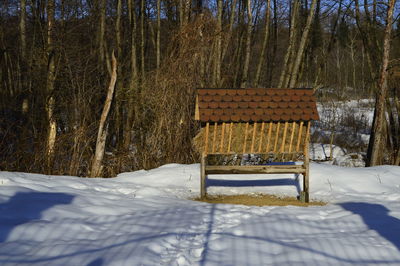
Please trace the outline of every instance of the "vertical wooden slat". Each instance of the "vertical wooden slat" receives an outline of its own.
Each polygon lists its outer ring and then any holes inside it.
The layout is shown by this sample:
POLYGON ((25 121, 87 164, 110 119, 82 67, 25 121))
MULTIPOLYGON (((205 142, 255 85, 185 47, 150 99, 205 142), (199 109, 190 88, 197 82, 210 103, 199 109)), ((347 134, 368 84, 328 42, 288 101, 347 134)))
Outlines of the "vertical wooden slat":
POLYGON ((273 151, 275 153, 276 151, 279 138, 280 122, 278 122, 276 130, 275 139, 273 151))
POLYGON ((263 121, 262 124, 260 134, 260 140, 258 149, 258 153, 261 153, 263 139, 265 124, 263 121))
POLYGON ((251 153, 254 153, 254 149, 255 139, 257 127, 257 122, 255 122, 253 126, 253 131, 251 145, 251 153))
POLYGON ((303 127, 303 121, 301 121, 299 127, 299 131, 298 135, 296 148, 296 152, 299 152, 301 140, 301 138, 303 127))
POLYGON ((243 145, 243 153, 242 151, 243 155, 246 151, 247 141, 247 136, 248 132, 249 122, 246 123, 244 138, 243 145))
POLYGON ((199 105, 198 100, 199 102, 198 97, 198 95, 196 95, 195 108, 195 120, 200 120, 199 105))
POLYGON ((282 141, 280 152, 283 153, 285 148, 286 137, 287 133, 288 124, 287 120, 285 123, 283 136, 282 141))
POLYGON ((269 124, 268 134, 267 139, 266 152, 269 152, 270 143, 271 141, 271 137, 273 124, 271 121, 269 124))
POLYGON ((212 153, 215 153, 216 143, 216 138, 218 126, 217 122, 215 122, 214 125, 213 139, 212 146, 212 153))
POLYGON ((233 122, 230 123, 229 136, 228 147, 227 152, 230 153, 231 148, 232 136, 233 126, 233 122))
POLYGON ((225 135, 224 137, 225 129, 225 122, 223 122, 222 125, 221 136, 220 149, 220 153, 224 152, 223 151, 224 139, 225 135))
POLYGON ((209 130, 209 122, 207 122, 206 125, 205 140, 204 142, 205 144, 204 154, 206 155, 208 152, 208 146, 209 130))
POLYGON ((292 122, 292 130, 290 139, 289 150, 288 152, 291 153, 292 149, 294 135, 296 127, 296 122, 292 122))

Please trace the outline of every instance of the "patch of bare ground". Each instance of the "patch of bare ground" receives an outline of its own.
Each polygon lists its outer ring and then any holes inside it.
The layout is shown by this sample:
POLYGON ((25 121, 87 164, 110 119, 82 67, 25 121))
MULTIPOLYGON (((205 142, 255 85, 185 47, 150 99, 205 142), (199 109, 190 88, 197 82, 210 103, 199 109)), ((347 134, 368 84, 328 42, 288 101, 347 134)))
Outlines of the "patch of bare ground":
POLYGON ((287 206, 289 205, 305 207, 312 206, 323 206, 327 204, 327 203, 319 201, 312 201, 308 203, 304 203, 300 201, 295 197, 287 197, 264 194, 242 194, 238 195, 210 195, 205 198, 194 198, 195 201, 205 202, 215 204, 234 204, 252 206, 287 206))

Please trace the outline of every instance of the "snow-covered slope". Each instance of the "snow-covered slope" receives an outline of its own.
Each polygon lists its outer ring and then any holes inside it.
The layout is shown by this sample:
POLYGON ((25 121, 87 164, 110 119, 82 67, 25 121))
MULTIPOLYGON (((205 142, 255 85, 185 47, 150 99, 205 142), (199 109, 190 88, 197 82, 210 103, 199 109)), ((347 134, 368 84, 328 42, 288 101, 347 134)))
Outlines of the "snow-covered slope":
MULTIPOLYGON (((369 168, 349 168, 313 163, 311 167, 311 197, 329 202, 325 207, 253 207, 234 205, 215 205, 187 200, 199 195, 199 165, 168 165, 152 170, 121 174, 114 179, 93 179, 63 176, 51 176, 20 173, 0 172, 0 265, 176 265, 306 265, 385 264, 400 265, 400 167, 388 166, 369 168)), ((295 196, 301 188, 301 181, 290 175, 236 176, 212 176, 211 184, 228 186, 209 187, 209 193, 228 194, 262 192, 295 196)))

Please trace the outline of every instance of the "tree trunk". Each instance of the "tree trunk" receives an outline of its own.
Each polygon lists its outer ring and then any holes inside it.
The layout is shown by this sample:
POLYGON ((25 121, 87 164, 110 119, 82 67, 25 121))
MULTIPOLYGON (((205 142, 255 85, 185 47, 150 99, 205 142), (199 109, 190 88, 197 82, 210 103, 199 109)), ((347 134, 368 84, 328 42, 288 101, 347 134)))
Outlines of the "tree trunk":
POLYGON ((267 0, 266 14, 265 19, 264 37, 262 45, 262 48, 256 72, 255 81, 255 87, 258 87, 259 82, 261 73, 261 68, 262 68, 265 57, 265 53, 267 45, 269 34, 270 13, 270 1, 272 0, 267 0))
POLYGON ((222 0, 218 0, 217 3, 217 15, 216 36, 216 46, 214 58, 214 68, 212 82, 214 87, 218 87, 220 83, 221 75, 221 52, 222 46, 221 48, 222 42, 222 0))
POLYGON ((106 141, 108 130, 108 124, 107 120, 111 105, 114 93, 117 76, 117 60, 112 52, 112 73, 109 85, 106 99, 101 116, 99 126, 96 144, 95 154, 93 159, 90 173, 90 177, 100 177, 102 170, 102 161, 104 154, 106 141))
POLYGON ((299 2, 298 0, 294 0, 294 1, 291 14, 290 31, 289 36, 289 44, 286 52, 280 77, 278 85, 278 88, 284 88, 288 86, 287 77, 290 76, 290 66, 288 66, 291 57, 294 52, 294 47, 295 39, 297 28, 297 22, 298 12, 299 2))
POLYGON ((269 86, 272 86, 272 82, 274 70, 276 65, 276 61, 275 61, 277 53, 278 39, 278 23, 277 0, 273 0, 274 9, 273 10, 274 15, 273 16, 273 36, 272 53, 268 61, 268 66, 267 68, 269 73, 268 74, 268 82, 269 86))
POLYGON ((143 82, 145 78, 145 12, 146 0, 141 0, 140 3, 140 37, 141 35, 140 42, 140 66, 141 73, 140 71, 141 77, 141 81, 143 82))
POLYGON ((21 56, 23 60, 26 60, 26 0, 21 0, 20 3, 20 20, 19 24, 20 36, 20 50, 21 56))
POLYGON ((229 43, 231 38, 234 24, 235 18, 236 6, 237 0, 233 0, 232 3, 231 8, 231 12, 229 22, 229 28, 227 36, 225 39, 224 44, 221 55, 221 60, 224 61, 224 60, 228 46, 229 43))
POLYGON ((182 28, 184 24, 184 1, 186 0, 178 0, 179 2, 178 10, 179 16, 179 22, 180 28, 182 28))
MULTIPOLYGON (((122 88, 124 86, 122 78, 117 79, 116 87, 115 104, 114 108, 115 112, 115 120, 114 129, 116 136, 116 140, 118 149, 123 147, 123 123, 124 125, 123 116, 123 106, 122 102, 124 97, 122 88)), ((121 62, 123 57, 122 50, 123 52, 122 35, 122 0, 117 0, 117 14, 115 26, 116 37, 117 61, 121 62)), ((118 64, 117 69, 117 76, 122 77, 122 66, 118 64)))
MULTIPOLYGON (((26 51, 27 53, 26 46, 26 0, 21 0, 20 3, 20 19, 19 23, 20 45, 20 54, 21 58, 20 63, 20 83, 21 87, 20 89, 23 93, 29 91, 28 86, 28 71, 27 58, 26 51)), ((26 94, 22 96, 24 97, 21 108, 23 114, 27 114, 28 113, 29 107, 28 98, 26 94)))
POLYGON ((187 25, 189 21, 190 15, 191 0, 184 0, 184 15, 183 17, 184 21, 184 25, 187 25))
POLYGON ((157 24, 156 43, 156 63, 157 73, 160 67, 161 54, 160 49, 160 40, 161 22, 161 0, 157 0, 157 24))
POLYGON ((368 67, 369 67, 372 80, 374 80, 374 87, 376 85, 375 80, 377 80, 378 71, 376 66, 375 65, 377 64, 372 64, 372 62, 379 62, 379 59, 376 52, 380 48, 376 46, 376 42, 371 41, 370 34, 368 34, 369 30, 370 29, 365 30, 363 25, 361 10, 360 12, 359 0, 355 0, 355 19, 358 29, 360 32, 360 36, 362 40, 365 50, 367 58, 368 67))
POLYGON ((248 81, 249 77, 248 72, 250 60, 251 48, 251 43, 252 23, 252 15, 251 4, 251 0, 246 0, 247 6, 247 19, 248 17, 247 25, 246 36, 245 57, 243 67, 243 73, 240 87, 244 88, 248 85, 248 81))
POLYGON ((309 15, 308 16, 305 28, 304 28, 299 47, 297 50, 296 59, 295 59, 290 81, 289 86, 291 88, 295 87, 297 84, 298 74, 300 65, 308 39, 309 32, 311 28, 312 23, 315 12, 315 8, 316 6, 317 0, 312 0, 312 2, 309 15))
POLYGON ((367 166, 372 166, 379 165, 383 163, 383 152, 386 146, 384 130, 385 120, 386 120, 385 113, 386 100, 388 88, 388 83, 387 85, 390 47, 390 43, 393 20, 393 13, 395 4, 395 0, 389 0, 388 7, 385 31, 384 31, 382 63, 381 66, 379 83, 378 84, 378 89, 376 99, 374 116, 373 123, 369 145, 368 155, 367 166))
POLYGON ((99 1, 100 5, 99 9, 100 15, 100 20, 98 36, 99 58, 99 63, 103 66, 104 66, 105 56, 105 33, 106 13, 106 0, 101 0, 99 1))
POLYGON ((49 0, 47 4, 47 47, 48 65, 46 85, 46 89, 48 97, 47 99, 46 106, 47 116, 49 124, 48 126, 47 149, 47 169, 50 174, 53 162, 54 155, 54 151, 56 139, 56 133, 57 125, 56 120, 54 116, 55 104, 54 91, 55 73, 56 75, 55 66, 55 51, 53 42, 54 26, 54 8, 55 10, 54 0, 49 0))
MULTIPOLYGON (((117 0, 117 14, 115 27, 116 33, 116 38, 117 54, 117 58, 120 59, 122 55, 122 44, 121 27, 122 9, 122 0, 117 0)), ((121 67, 118 67, 118 71, 120 68, 121 67)), ((119 75, 119 72, 118 73, 119 75)))
POLYGON ((127 116, 127 120, 125 124, 124 133, 124 150, 129 150, 129 146, 131 141, 131 133, 133 122, 135 110, 135 100, 134 100, 137 95, 137 89, 138 69, 136 49, 136 33, 137 35, 136 28, 137 30, 136 24, 135 1, 131 0, 128 0, 128 4, 129 14, 131 29, 131 55, 130 59, 131 69, 128 95, 127 116))

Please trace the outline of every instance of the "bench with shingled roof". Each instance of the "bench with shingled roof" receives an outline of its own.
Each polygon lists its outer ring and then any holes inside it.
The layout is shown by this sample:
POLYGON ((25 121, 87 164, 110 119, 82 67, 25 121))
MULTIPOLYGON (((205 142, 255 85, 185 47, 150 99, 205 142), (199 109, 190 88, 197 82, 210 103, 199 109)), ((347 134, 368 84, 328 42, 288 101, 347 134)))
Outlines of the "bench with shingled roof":
POLYGON ((201 155, 201 197, 207 197, 207 176, 217 174, 301 174, 303 178, 303 189, 300 194, 300 200, 309 202, 309 151, 308 153, 311 120, 319 120, 313 89, 276 89, 272 88, 248 89, 216 89, 201 88, 197 90, 196 100, 195 119, 201 122, 201 130, 197 137, 197 147, 201 155))

